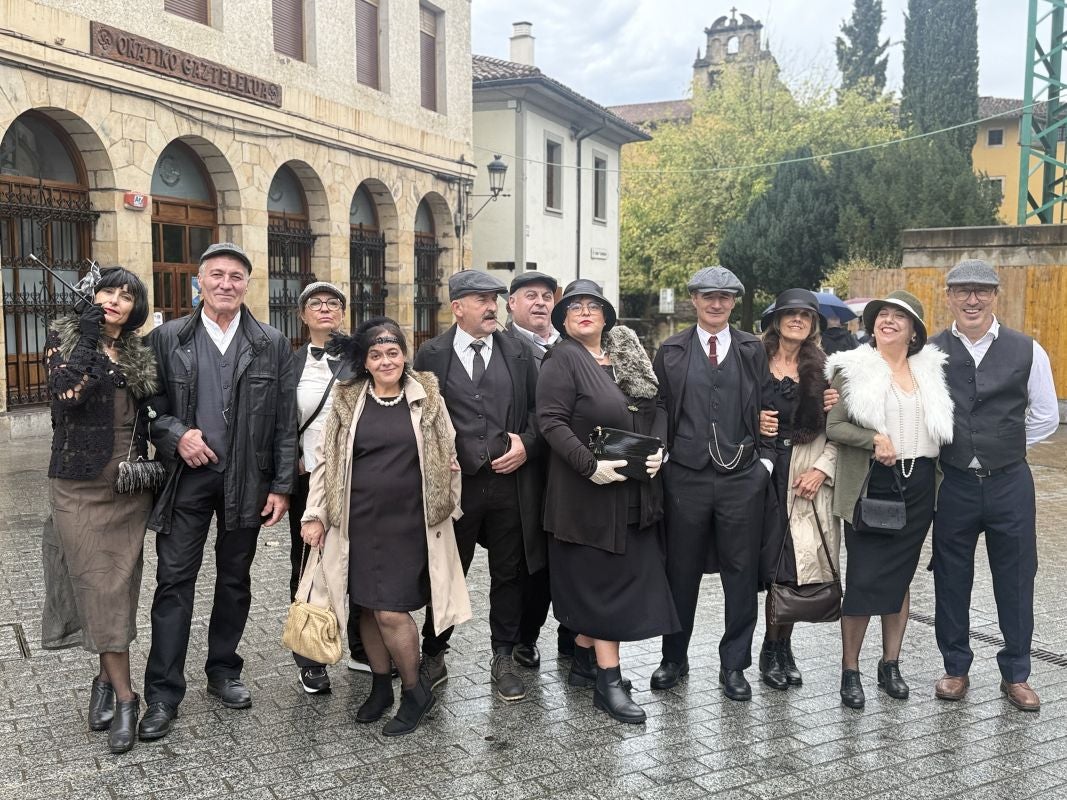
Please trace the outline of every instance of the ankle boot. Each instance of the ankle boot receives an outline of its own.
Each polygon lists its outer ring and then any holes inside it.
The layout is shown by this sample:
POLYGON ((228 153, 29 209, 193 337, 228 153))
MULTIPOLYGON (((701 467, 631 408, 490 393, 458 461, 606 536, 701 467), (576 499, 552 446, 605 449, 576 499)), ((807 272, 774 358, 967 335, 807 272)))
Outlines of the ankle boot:
POLYGON ((879 660, 877 668, 878 686, 884 689, 889 696, 898 699, 907 699, 909 695, 909 687, 900 674, 898 660, 887 661, 879 660))
POLYGON ((372 689, 370 694, 356 712, 356 722, 361 723, 369 723, 379 720, 392 705, 394 701, 391 673, 381 674, 373 673, 372 678, 372 689))
POLYGON ((865 705, 865 696, 861 681, 860 671, 847 669, 842 672, 840 693, 842 704, 850 708, 857 709, 862 709, 865 705))
POLYGON ((113 718, 110 723, 108 741, 110 751, 114 754, 119 754, 129 751, 137 740, 137 729, 140 705, 140 698, 135 694, 133 699, 128 701, 120 701, 116 703, 113 718))
POLYGON ((643 709, 633 702, 627 690, 623 688, 620 667, 616 666, 611 668, 599 668, 596 675, 594 695, 594 707, 605 711, 617 721, 634 724, 641 724, 645 722, 646 715, 643 709))
POLYGON ((115 693, 112 685, 101 681, 99 677, 95 677, 92 682, 88 714, 88 722, 90 730, 97 731, 108 730, 115 710, 115 693))
POLYGON ((783 663, 781 650, 782 642, 764 640, 759 657, 759 668, 762 680, 766 685, 778 690, 784 690, 788 688, 788 682, 783 663))
POLYGON ((435 705, 436 699, 425 677, 420 674, 418 682, 411 689, 401 689, 401 701, 396 714, 383 728, 382 733, 386 736, 398 736, 411 733, 417 728, 423 718, 435 705))
POLYGON ((788 682, 790 686, 801 686, 803 682, 801 673, 797 667, 791 647, 791 639, 789 638, 780 641, 782 666, 788 682))
POLYGON ((568 677, 568 685, 572 687, 587 688, 593 687, 596 683, 597 670, 593 648, 575 645, 571 659, 571 665, 568 677))

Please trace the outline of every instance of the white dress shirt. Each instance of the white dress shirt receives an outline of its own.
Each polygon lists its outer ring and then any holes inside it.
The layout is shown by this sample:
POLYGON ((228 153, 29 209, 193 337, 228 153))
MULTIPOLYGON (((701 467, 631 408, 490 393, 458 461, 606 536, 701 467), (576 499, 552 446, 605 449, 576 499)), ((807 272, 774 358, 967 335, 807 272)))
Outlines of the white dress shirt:
POLYGON ((732 340, 730 326, 728 325, 716 334, 711 334, 698 325, 697 328, 697 334, 705 355, 707 357, 710 351, 710 338, 715 335, 717 348, 716 355, 718 364, 722 364, 730 348, 732 340))
POLYGON ((551 336, 546 340, 536 333, 526 329, 517 324, 513 319, 512 324, 513 329, 529 339, 535 344, 545 350, 546 350, 560 339, 560 333, 554 328, 551 329, 551 336))
POLYGON ((206 313, 202 312, 201 316, 204 327, 209 336, 221 353, 225 353, 238 331, 240 322, 241 314, 240 309, 236 314, 225 331, 214 321, 210 319, 206 313))
POLYGON ((478 340, 457 326, 453 347, 455 352, 469 377, 473 378, 473 371, 475 352, 470 346, 471 342, 480 341, 484 343, 481 354, 487 369, 493 352, 493 339, 492 334, 478 340))
MULTIPOLYGON (((297 389, 298 416, 299 426, 303 425, 319 405, 325 391, 333 376, 333 372, 330 366, 330 357, 325 355, 320 359, 315 359, 311 354, 309 349, 297 389)), ((315 452, 330 412, 333 400, 332 391, 318 415, 301 435, 301 451, 305 470, 310 473, 317 464, 315 452)))
MULTIPOLYGON (((1037 341, 1033 339, 1033 356, 1027 383, 1028 401, 1025 418, 1026 444, 1028 448, 1056 432, 1059 424, 1059 409, 1050 360, 1047 353, 1037 341)), ((989 330, 975 342, 959 332, 955 321, 951 327, 951 333, 958 338, 973 358, 976 368, 980 365, 993 341, 999 336, 1000 324, 995 316, 989 330)), ((975 458, 971 465, 976 468, 980 466, 975 458)))

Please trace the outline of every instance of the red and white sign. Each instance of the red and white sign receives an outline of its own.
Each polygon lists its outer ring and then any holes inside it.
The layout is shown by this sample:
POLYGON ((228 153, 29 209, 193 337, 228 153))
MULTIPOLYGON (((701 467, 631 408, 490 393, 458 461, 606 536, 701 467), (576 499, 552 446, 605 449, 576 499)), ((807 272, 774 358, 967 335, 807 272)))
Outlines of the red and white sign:
POLYGON ((128 209, 140 211, 145 210, 148 206, 149 195, 136 192, 126 192, 124 195, 124 206, 128 209))

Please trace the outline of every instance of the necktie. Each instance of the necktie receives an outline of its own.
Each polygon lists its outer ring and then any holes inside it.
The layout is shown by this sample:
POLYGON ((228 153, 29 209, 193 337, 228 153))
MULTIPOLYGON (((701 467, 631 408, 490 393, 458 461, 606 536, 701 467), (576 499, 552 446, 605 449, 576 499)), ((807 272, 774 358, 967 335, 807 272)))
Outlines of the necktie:
POLYGON ((321 360, 325 352, 325 348, 316 346, 309 346, 309 351, 312 357, 316 360, 321 360))
POLYGON ((479 386, 486 369, 486 365, 483 357, 481 351, 486 344, 482 341, 475 340, 469 346, 474 352, 474 357, 472 375, 472 381, 475 386, 479 386))
POLYGON ((717 339, 715 335, 712 335, 709 339, 709 361, 712 366, 718 366, 717 345, 717 339))

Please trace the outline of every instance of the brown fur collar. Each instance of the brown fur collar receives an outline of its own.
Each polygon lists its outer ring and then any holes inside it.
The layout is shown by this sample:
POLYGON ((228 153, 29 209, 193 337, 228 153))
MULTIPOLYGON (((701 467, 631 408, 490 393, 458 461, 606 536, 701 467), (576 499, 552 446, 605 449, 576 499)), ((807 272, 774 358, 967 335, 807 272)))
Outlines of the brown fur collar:
POLYGON ((820 348, 811 341, 805 341, 801 346, 798 358, 799 396, 792 422, 792 441, 796 444, 805 444, 812 441, 825 431, 826 421, 823 394, 828 385, 823 373, 826 357, 820 348))
MULTIPOLYGON (((133 397, 140 400, 156 395, 159 391, 155 356, 152 350, 145 346, 141 337, 132 332, 124 332, 116 343, 119 366, 126 381, 128 389, 133 397)), ((70 356, 81 336, 76 315, 70 314, 54 320, 51 326, 52 331, 59 337, 60 349, 65 358, 70 356)))

